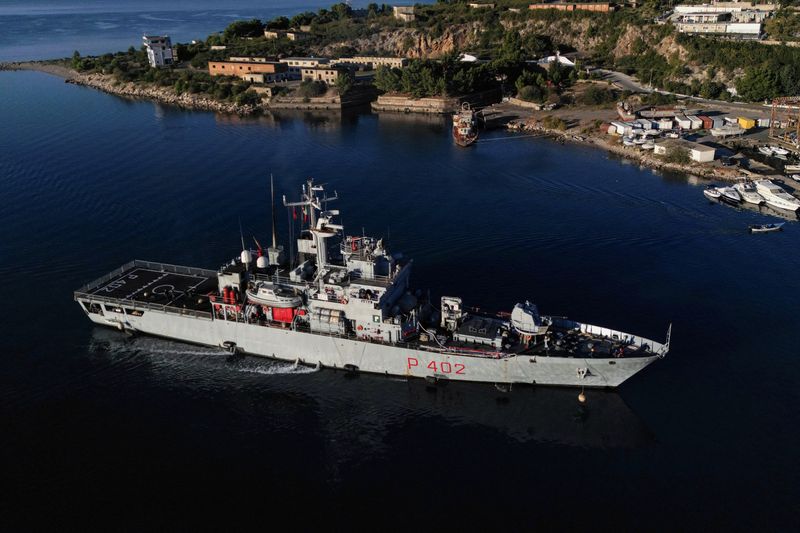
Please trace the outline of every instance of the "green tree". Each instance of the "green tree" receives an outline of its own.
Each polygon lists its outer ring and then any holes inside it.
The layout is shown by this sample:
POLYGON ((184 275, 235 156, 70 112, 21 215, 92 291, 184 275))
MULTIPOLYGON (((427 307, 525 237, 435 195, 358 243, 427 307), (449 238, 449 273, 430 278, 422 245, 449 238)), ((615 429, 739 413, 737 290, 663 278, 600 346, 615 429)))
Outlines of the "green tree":
POLYGON ((340 71, 337 76, 336 80, 335 85, 340 95, 343 96, 350 91, 354 84, 354 77, 351 72, 347 71, 340 71))
POLYGON ((223 32, 223 35, 226 41, 244 37, 255 37, 263 35, 264 26, 260 19, 252 19, 250 20, 244 20, 236 21, 227 26, 223 32))
POLYGON ((283 16, 279 16, 269 21, 266 25, 266 29, 273 30, 287 30, 290 26, 290 21, 287 17, 283 16))
POLYGON ((373 83, 378 90, 385 92, 399 92, 401 88, 401 80, 402 74, 400 69, 395 69, 385 66, 381 66, 376 71, 373 83))
POLYGON ((745 70, 745 75, 736 82, 736 88, 739 96, 748 101, 761 101, 769 99, 779 95, 780 91, 778 76, 776 72, 769 66, 752 67, 745 70))
POLYGON ((669 163, 682 164, 687 164, 691 162, 691 158, 687 149, 680 147, 676 146, 668 149, 666 155, 664 156, 664 160, 669 163))

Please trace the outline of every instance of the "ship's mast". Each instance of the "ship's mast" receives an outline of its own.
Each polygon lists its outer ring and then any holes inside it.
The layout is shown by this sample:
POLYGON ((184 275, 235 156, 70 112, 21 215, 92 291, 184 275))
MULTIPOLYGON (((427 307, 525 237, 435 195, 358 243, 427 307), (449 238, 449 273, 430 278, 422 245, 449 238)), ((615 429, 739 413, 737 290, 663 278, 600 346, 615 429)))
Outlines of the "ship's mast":
MULTIPOLYGON (((289 207, 302 207, 304 211, 308 207, 309 227, 309 231, 311 232, 316 250, 317 264, 317 276, 321 273, 327 264, 327 254, 326 239, 333 235, 332 230, 342 229, 339 225, 325 224, 318 226, 317 211, 323 212, 321 201, 315 193, 324 191, 323 186, 314 186, 313 179, 309 178, 307 182, 303 187, 302 199, 298 202, 287 202, 284 195, 283 200, 284 206, 289 207)), ((326 202, 338 199, 336 192, 333 197, 323 196, 322 202, 326 202)), ((323 223, 329 219, 323 217, 323 223)))

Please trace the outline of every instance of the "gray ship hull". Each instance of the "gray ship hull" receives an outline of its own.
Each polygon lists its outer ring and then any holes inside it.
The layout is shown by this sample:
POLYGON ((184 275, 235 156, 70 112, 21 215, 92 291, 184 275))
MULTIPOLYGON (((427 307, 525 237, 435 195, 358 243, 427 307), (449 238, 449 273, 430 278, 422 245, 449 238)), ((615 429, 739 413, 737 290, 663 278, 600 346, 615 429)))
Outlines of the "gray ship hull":
MULTIPOLYGON (((105 310, 103 314, 88 312, 82 304, 82 309, 93 322, 100 325, 197 344, 221 347, 234 345, 242 353, 309 365, 396 376, 491 383, 614 388, 658 359, 659 355, 615 359, 517 355, 506 355, 499 358, 429 351, 405 347, 399 344, 379 344, 330 335, 297 331, 288 328, 268 327, 257 324, 220 320, 191 313, 184 314, 149 309, 138 315, 105 310)), ((98 301, 90 297, 76 297, 79 302, 98 301)))

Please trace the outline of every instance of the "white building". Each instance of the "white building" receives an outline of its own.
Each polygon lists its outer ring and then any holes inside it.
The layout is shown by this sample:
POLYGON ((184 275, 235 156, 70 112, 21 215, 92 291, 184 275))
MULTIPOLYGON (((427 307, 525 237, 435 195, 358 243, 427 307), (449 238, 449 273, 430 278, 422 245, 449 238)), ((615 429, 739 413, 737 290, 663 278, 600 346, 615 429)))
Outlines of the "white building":
POLYGON ((575 66, 575 62, 564 56, 560 55, 557 51, 556 54, 542 58, 536 61, 538 65, 546 67, 552 63, 557 62, 562 66, 573 67, 575 66))
POLYGON ((393 14, 395 18, 404 22, 411 22, 415 20, 414 6, 393 6, 393 14))
POLYGON ((171 65, 177 61, 177 53, 172 49, 171 40, 169 36, 153 36, 143 35, 143 43, 146 49, 149 63, 151 67, 156 68, 171 65))
POLYGON ((330 61, 330 65, 342 64, 357 67, 363 67, 369 69, 376 69, 381 66, 385 66, 391 68, 404 68, 408 63, 408 59, 404 58, 381 56, 354 56, 354 57, 334 59, 330 61))
POLYGON ((287 64, 288 68, 289 78, 292 79, 298 80, 302 78, 302 68, 314 68, 327 65, 331 62, 329 58, 313 57, 288 57, 278 60, 282 63, 287 64))
POLYGON ((691 160, 698 162, 712 162, 715 158, 715 148, 697 143, 692 142, 681 139, 668 139, 655 142, 654 153, 658 155, 666 155, 670 150, 677 149, 683 149, 687 151, 691 160))

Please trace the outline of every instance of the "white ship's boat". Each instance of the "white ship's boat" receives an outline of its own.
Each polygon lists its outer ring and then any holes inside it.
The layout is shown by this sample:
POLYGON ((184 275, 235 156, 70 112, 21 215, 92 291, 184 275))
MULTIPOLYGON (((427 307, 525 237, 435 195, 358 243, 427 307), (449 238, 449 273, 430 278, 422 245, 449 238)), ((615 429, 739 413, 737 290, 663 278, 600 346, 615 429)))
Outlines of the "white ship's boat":
POLYGON ((262 305, 270 306, 274 308, 296 308, 302 306, 302 299, 295 290, 268 282, 261 281, 254 284, 253 288, 246 291, 248 301, 262 305))
POLYGON ((641 148, 644 150, 653 150, 655 146, 655 144, 651 142, 647 142, 643 144, 642 143, 641 148))
POLYGON ((790 194, 770 180, 765 179, 755 181, 757 191, 764 199, 768 206, 780 209, 796 212, 800 207, 800 200, 790 194))
POLYGON ((453 380, 507 384, 554 385, 584 387, 615 387, 668 353, 670 332, 663 343, 621 331, 542 314, 529 302, 513 306, 510 313, 484 313, 464 306, 460 297, 444 296, 434 302, 427 297, 427 291, 412 290, 410 283, 412 261, 388 252, 382 239, 363 236, 347 236, 342 225, 333 221, 339 212, 326 208, 333 198, 309 180, 298 202, 283 202, 291 210, 300 209, 304 212, 292 250, 297 250, 296 261, 287 264, 282 258, 284 248, 277 246, 274 225, 272 246, 253 263, 254 252, 247 249, 216 271, 135 260, 76 291, 74 297, 91 322, 129 332, 224 348, 229 351, 319 367, 441 381, 453 380))
POLYGON ((716 189, 720 194, 720 200, 730 205, 737 206, 742 203, 742 198, 734 187, 719 187, 716 189))
POLYGON ((760 205, 764 203, 764 199, 757 191, 755 184, 749 181, 745 181, 734 185, 733 187, 739 194, 744 201, 749 204, 760 205))
POLYGON ((800 174, 791 174, 790 177, 795 181, 796 181, 800 182, 800 174))
POLYGON ((703 193, 709 200, 714 201, 719 201, 721 197, 721 193, 716 188, 712 187, 707 187, 709 188, 704 189, 703 193))

